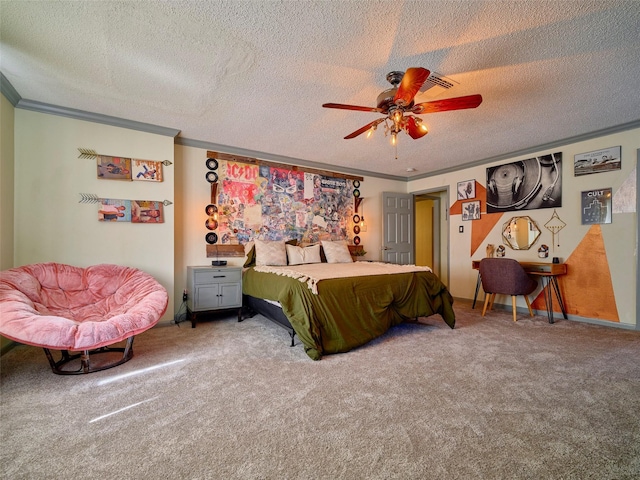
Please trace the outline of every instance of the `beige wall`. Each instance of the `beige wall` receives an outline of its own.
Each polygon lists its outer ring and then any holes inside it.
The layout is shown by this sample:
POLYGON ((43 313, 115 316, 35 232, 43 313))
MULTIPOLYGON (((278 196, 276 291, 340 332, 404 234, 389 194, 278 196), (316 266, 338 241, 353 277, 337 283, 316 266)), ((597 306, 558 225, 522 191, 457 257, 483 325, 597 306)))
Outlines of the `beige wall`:
MULTIPOLYGON (((186 266, 191 265, 207 265, 212 260, 206 256, 204 206, 210 202, 210 188, 205 179, 206 149, 174 145, 173 138, 24 110, 15 109, 16 132, 15 157, 16 172, 15 225, 17 244, 15 251, 16 265, 49 261, 54 261, 81 266, 104 262, 134 265, 154 275, 170 291, 171 303, 162 322, 169 322, 181 307, 183 290, 186 286, 186 266), (165 168, 165 181, 161 183, 97 180, 95 161, 78 159, 78 147, 94 149, 99 153, 155 160, 172 160, 173 166, 165 168), (105 198, 169 200, 175 203, 165 208, 165 223, 161 225, 139 225, 124 223, 105 223, 97 221, 97 206, 89 204, 79 204, 80 193, 92 193, 105 198)), ((377 260, 381 259, 381 212, 383 191, 405 192, 406 182, 367 177, 360 188, 363 199, 360 211, 364 209, 367 231, 360 234, 364 248, 368 253, 364 259, 377 260)), ((230 265, 242 265, 242 258, 226 258, 230 265)))
MULTIPOLYGON (((174 138, 13 108, 2 96, 2 201, 0 205, 2 253, 14 259, 14 265, 46 261, 56 261, 83 266, 102 262, 130 264, 151 273, 167 288, 172 298, 164 323, 180 308, 182 292, 186 285, 186 266, 209 264, 205 249, 204 206, 209 203, 210 189, 204 177, 206 149, 174 145, 174 138), (156 183, 97 180, 95 161, 78 159, 78 147, 92 148, 100 153, 158 160, 170 159, 175 164, 165 169, 165 183, 156 183), (97 206, 79 203, 79 193, 94 193, 101 197, 174 201, 174 205, 165 208, 166 223, 159 225, 112 224, 97 222, 97 206), (15 187, 13 197, 3 187, 11 168, 15 168, 15 187), (5 122, 10 125, 15 125, 15 147, 5 137, 5 122), (5 226, 12 213, 14 221, 5 226)), ((589 230, 580 223, 580 191, 611 186, 614 192, 635 173, 636 151, 640 146, 640 130, 636 129, 539 152, 543 154, 563 151, 563 207, 556 209, 568 226, 560 232, 560 244, 550 254, 567 259, 589 230), (622 171, 573 177, 573 156, 577 154, 615 145, 622 145, 622 171)), ((484 186, 487 164, 463 170, 409 182, 366 177, 360 188, 367 230, 360 235, 369 260, 381 260, 382 192, 421 192, 448 189, 455 194, 457 182, 474 178, 484 186)), ((633 212, 613 214, 613 223, 602 228, 621 323, 632 327, 636 322, 636 277, 637 213, 633 212)), ((501 221, 489 233, 476 253, 471 251, 472 222, 464 222, 464 233, 459 233, 460 215, 453 215, 449 222, 449 230, 442 233, 444 253, 449 248, 449 255, 444 255, 441 275, 455 297, 472 299, 477 275, 470 267, 471 259, 483 257, 486 243, 501 244, 501 221)), ((552 246, 551 233, 543 227, 553 213, 553 209, 526 210, 542 229, 542 235, 535 247, 528 251, 508 251, 508 256, 521 260, 535 260, 538 243, 552 246)), ((532 154, 501 161, 496 164, 530 158, 532 154)), ((241 265, 242 258, 227 258, 231 265, 241 265)), ((591 296, 599 292, 584 292, 591 296)))
MULTIPOLYGON (((107 263, 130 265, 150 273, 171 293, 174 289, 174 225, 175 209, 173 205, 165 207, 165 223, 152 225, 98 221, 97 204, 79 204, 80 193, 95 194, 102 198, 141 200, 174 201, 174 166, 164 168, 165 178, 163 182, 133 182, 98 179, 95 159, 79 159, 78 147, 91 148, 101 154, 153 160, 174 160, 174 138, 19 109, 15 109, 15 266, 52 261, 80 266, 107 263)), ((173 318, 173 301, 161 321, 166 322, 173 318)))
MULTIPOLYGON (((175 294, 176 306, 181 300, 183 289, 186 288, 186 266, 209 265, 212 259, 206 257, 206 244, 204 238, 208 231, 204 225, 206 219, 204 208, 210 201, 210 187, 205 178, 207 149, 175 145, 176 173, 176 208, 178 212, 176 220, 176 285, 175 294)), ((364 214, 367 232, 360 232, 361 244, 368 253, 363 259, 372 260, 382 259, 381 248, 382 191, 406 192, 406 182, 382 179, 366 176, 360 187, 362 201, 359 212, 364 214)), ((244 258, 234 257, 223 258, 231 265, 242 265, 244 258)))
MULTIPOLYGON (((450 280, 448 284, 453 297, 469 299, 473 298, 478 273, 471 269, 471 260, 484 257, 486 244, 502 245, 501 230, 502 224, 513 215, 530 215, 542 230, 541 238, 531 250, 517 251, 507 248, 507 256, 522 261, 537 261, 537 249, 541 243, 551 247, 550 256, 556 256, 566 260, 584 238, 591 226, 581 224, 581 192, 590 189, 612 187, 615 201, 616 193, 624 182, 635 181, 636 152, 640 147, 640 128, 571 144, 490 164, 409 182, 408 192, 419 192, 448 185, 455 196, 457 182, 474 179, 482 185, 486 185, 486 167, 493 166, 555 152, 562 152, 562 182, 563 188, 562 207, 557 209, 558 216, 568 225, 559 233, 559 246, 553 247, 551 232, 544 227, 553 214, 553 209, 540 209, 504 213, 502 218, 489 233, 476 252, 471 252, 472 222, 462 222, 460 215, 452 215, 449 224, 450 252, 450 280), (574 155, 617 145, 622 146, 622 170, 575 177, 573 171, 574 155), (458 227, 464 225, 464 233, 458 233, 458 227)), ((612 223, 601 226, 620 323, 629 326, 636 326, 636 313, 637 215, 633 198, 633 212, 614 214, 612 223)), ((600 295, 597 291, 585 291, 584 295, 600 295)), ((525 306, 524 301, 520 297, 518 306, 525 306)), ((600 275, 604 272, 593 272, 593 275, 600 275)), ((457 201, 453 196, 451 203, 457 201)))
MULTIPOLYGON (((13 267, 14 245, 14 201, 13 197, 14 193, 14 107, 4 96, 0 94, 0 271, 13 267)), ((11 342, 0 336, 0 351, 4 351, 11 342)))
POLYGON ((0 94, 0 229, 1 233, 0 238, 0 271, 13 267, 14 243, 13 233, 14 207, 14 107, 4 96, 0 94))

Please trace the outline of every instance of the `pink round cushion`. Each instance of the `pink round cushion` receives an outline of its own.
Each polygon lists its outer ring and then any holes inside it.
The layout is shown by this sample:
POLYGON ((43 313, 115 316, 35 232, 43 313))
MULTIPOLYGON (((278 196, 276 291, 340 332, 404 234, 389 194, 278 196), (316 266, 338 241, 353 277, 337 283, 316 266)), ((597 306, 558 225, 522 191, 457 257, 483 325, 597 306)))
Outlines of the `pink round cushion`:
POLYGON ((154 326, 165 312, 168 304, 167 290, 150 275, 136 268, 105 264, 82 268, 56 263, 40 263, 15 268, 0 272, 0 334, 17 342, 50 349, 79 351, 93 349, 117 343, 154 326))

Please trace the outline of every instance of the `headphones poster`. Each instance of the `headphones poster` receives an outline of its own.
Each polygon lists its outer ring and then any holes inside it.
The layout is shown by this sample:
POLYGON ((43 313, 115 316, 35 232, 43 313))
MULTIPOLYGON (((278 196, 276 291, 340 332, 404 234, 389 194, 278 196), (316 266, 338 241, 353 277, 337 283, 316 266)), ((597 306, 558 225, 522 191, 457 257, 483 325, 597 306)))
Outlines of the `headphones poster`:
POLYGON ((547 155, 487 168, 486 199, 487 213, 495 213, 512 211, 562 207, 562 152, 547 155))

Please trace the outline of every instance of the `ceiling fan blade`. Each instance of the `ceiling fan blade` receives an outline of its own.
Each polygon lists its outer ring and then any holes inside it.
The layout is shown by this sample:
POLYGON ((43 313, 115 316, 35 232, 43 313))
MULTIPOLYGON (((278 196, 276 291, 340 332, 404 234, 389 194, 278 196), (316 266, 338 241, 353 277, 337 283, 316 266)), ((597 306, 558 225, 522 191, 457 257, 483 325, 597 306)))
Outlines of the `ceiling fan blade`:
POLYGON ((416 117, 408 116, 406 118, 406 131, 413 139, 417 139, 421 138, 427 134, 428 130, 425 128, 421 128, 415 118, 416 117))
POLYGON ((414 97, 429 76, 430 71, 421 67, 408 68, 404 75, 394 98, 394 103, 400 106, 404 106, 408 105, 413 101, 414 97))
POLYGON ((415 114, 424 114, 444 111, 466 109, 478 107, 482 102, 482 97, 479 93, 475 95, 472 95, 447 99, 427 102, 417 104, 410 110, 415 114))
POLYGON ((381 109, 374 107, 369 107, 349 105, 344 104, 332 103, 326 103, 322 105, 325 108, 329 108, 340 109, 360 111, 381 113, 381 109))
POLYGON ((384 121, 384 117, 373 121, 348 135, 343 138, 345 139, 349 139, 354 138, 365 132, 370 129, 370 128, 375 127, 380 123, 384 121))

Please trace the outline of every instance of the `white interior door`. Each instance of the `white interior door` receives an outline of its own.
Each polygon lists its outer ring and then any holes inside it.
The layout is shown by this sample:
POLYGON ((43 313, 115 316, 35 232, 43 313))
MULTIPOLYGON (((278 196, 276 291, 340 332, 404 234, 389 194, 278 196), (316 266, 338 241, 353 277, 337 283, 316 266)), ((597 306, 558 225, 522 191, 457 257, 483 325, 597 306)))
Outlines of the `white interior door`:
POLYGON ((413 218, 414 213, 413 198, 411 194, 383 192, 383 228, 382 259, 386 262, 400 264, 414 264, 413 218))

